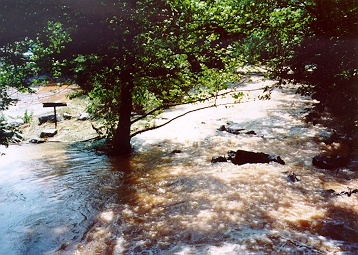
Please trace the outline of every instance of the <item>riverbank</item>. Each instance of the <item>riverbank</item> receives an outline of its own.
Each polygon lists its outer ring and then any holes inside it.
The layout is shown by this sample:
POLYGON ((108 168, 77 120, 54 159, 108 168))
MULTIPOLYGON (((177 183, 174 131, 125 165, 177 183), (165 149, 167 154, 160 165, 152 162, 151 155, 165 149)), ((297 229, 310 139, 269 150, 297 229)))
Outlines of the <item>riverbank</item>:
POLYGON ((46 122, 42 124, 39 123, 39 117, 54 114, 54 110, 53 107, 43 107, 44 103, 52 102, 57 103, 64 103, 68 106, 62 107, 57 107, 57 113, 62 118, 57 124, 57 136, 45 138, 47 142, 76 142, 90 139, 98 136, 97 132, 92 128, 92 124, 97 125, 98 122, 94 120, 77 120, 78 114, 85 113, 88 102, 84 97, 69 99, 68 96, 74 93, 78 93, 81 89, 76 85, 72 84, 68 85, 60 85, 55 83, 51 83, 44 86, 39 86, 34 88, 34 93, 28 93, 12 92, 13 98, 17 100, 16 105, 8 107, 9 109, 3 112, 3 117, 9 122, 17 119, 24 120, 26 119, 26 123, 21 125, 17 129, 22 135, 23 140, 19 143, 26 143, 33 139, 39 139, 40 134, 44 130, 54 129, 56 125, 52 122, 46 122), (68 117, 64 118, 64 113, 68 117))

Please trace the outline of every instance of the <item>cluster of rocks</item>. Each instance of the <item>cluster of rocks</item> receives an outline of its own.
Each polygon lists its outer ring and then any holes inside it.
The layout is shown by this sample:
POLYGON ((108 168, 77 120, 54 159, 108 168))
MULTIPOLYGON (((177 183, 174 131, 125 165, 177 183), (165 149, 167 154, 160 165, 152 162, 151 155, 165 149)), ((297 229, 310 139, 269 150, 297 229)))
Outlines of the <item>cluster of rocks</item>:
MULTIPOLYGON (((212 161, 213 163, 220 162, 226 162, 229 160, 235 164, 258 163, 279 162, 277 163, 283 162, 281 158, 274 155, 265 154, 261 153, 249 152, 245 152, 240 150, 236 152, 237 156, 232 158, 233 152, 229 152, 230 156, 229 157, 221 156, 213 157, 212 161)), ((323 169, 332 170, 341 168, 347 166, 351 160, 348 156, 344 155, 345 156, 335 154, 328 156, 318 155, 313 157, 312 161, 312 165, 318 168, 323 169)), ((256 132, 251 130, 247 130, 232 122, 229 122, 225 125, 223 125, 218 128, 218 131, 227 132, 236 135, 242 134, 251 135, 256 135, 256 132)), ((338 141, 345 142, 350 139, 342 135, 338 136, 335 132, 327 138, 324 143, 329 145, 338 141)))
MULTIPOLYGON (((285 163, 281 158, 281 157, 276 155, 268 154, 261 152, 255 152, 240 150, 235 151, 230 151, 224 156, 214 156, 211 161, 212 163, 225 162, 230 161, 234 164, 238 165, 258 163, 265 163, 276 162, 284 165, 285 163)), ((241 134, 248 135, 257 135, 255 131, 251 130, 248 130, 244 128, 240 127, 240 125, 232 122, 229 122, 225 124, 227 125, 223 125, 218 128, 218 131, 227 132, 231 134, 237 135, 241 134)))
POLYGON ((324 190, 320 191, 325 195, 330 196, 345 196, 345 195, 349 197, 353 195, 354 194, 358 194, 358 189, 353 189, 349 187, 348 186, 346 191, 342 191, 338 192, 332 189, 324 190))
MULTIPOLYGON (((75 117, 67 113, 65 113, 61 116, 60 114, 56 114, 56 116, 53 114, 45 115, 41 116, 38 118, 39 122, 39 126, 47 122, 55 123, 56 122, 60 122, 64 120, 69 120, 74 118, 75 117)), ((32 143, 39 144, 37 143, 42 143, 46 141, 45 138, 54 137, 58 132, 56 128, 52 129, 46 129, 42 130, 39 136, 40 137, 30 139, 29 142, 32 143)), ((77 120, 83 121, 86 120, 90 119, 91 117, 89 113, 79 113, 77 116, 77 120)))
MULTIPOLYGON (((56 114, 56 119, 54 114, 45 115, 41 116, 38 119, 39 121, 39 125, 49 122, 54 123, 56 120, 56 122, 60 122, 64 120, 69 120, 74 118, 75 117, 67 113, 65 113, 61 116, 60 114, 56 114)), ((91 115, 88 113, 78 113, 77 118, 77 120, 83 120, 81 121, 87 120, 91 118, 91 115)))
MULTIPOLYGON (((230 162, 236 165, 250 164, 265 163, 275 162, 284 165, 285 163, 280 156, 258 152, 247 151, 241 150, 235 151, 230 151, 224 156, 213 156, 211 162, 213 163, 226 162, 230 162)), ((330 156, 317 155, 313 157, 312 161, 312 165, 319 169, 337 170, 348 165, 350 161, 349 157, 345 155, 334 154, 330 156)), ((227 125, 223 125, 218 128, 218 131, 227 132, 236 135, 256 135, 256 132, 242 128, 237 124, 229 122, 227 125)), ((284 172, 286 175, 287 181, 292 183, 300 181, 300 178, 293 172, 284 172)), ((337 140, 347 139, 346 137, 338 136, 334 133, 325 141, 327 144, 337 142, 337 140)), ((336 195, 346 195, 350 196, 354 193, 358 193, 358 189, 349 189, 349 191, 337 193, 333 191, 336 195)))

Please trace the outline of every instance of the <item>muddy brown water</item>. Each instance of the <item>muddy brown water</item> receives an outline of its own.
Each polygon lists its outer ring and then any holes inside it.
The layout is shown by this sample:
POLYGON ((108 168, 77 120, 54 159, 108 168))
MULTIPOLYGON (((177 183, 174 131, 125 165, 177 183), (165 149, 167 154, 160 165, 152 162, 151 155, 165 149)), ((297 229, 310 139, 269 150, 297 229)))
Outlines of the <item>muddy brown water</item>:
MULTIPOLYGON (((135 153, 128 159, 111 159, 88 150, 82 145, 67 143, 48 143, 37 145, 12 146, 8 149, 0 149, 7 154, 0 157, 0 254, 245 254, 262 253, 297 254, 304 253, 321 254, 345 252, 350 255, 358 252, 358 195, 346 196, 332 196, 323 190, 333 189, 339 192, 358 187, 357 173, 351 168, 342 168, 338 173, 314 168, 311 162, 313 156, 323 152, 318 140, 332 133, 329 128, 304 122, 304 117, 316 102, 307 97, 299 97, 291 89, 275 90, 270 101, 252 101, 256 94, 250 93, 251 100, 232 106, 221 106, 191 113, 159 129, 144 133, 133 139, 135 153), (237 166, 230 163, 211 164, 211 156, 225 155, 226 151, 239 149, 264 152, 280 155, 286 164, 248 164, 237 166), (216 129, 229 122, 255 133, 234 135, 216 129), (300 180, 294 183, 287 181, 287 174, 292 170, 300 180), (171 153, 178 149, 182 153, 171 153)), ((176 115, 204 105, 199 104, 178 107, 168 111, 155 120, 158 124, 176 115)), ((255 88, 271 82, 254 81, 244 88, 255 88)), ((229 103, 230 99, 220 99, 217 103, 229 103)))

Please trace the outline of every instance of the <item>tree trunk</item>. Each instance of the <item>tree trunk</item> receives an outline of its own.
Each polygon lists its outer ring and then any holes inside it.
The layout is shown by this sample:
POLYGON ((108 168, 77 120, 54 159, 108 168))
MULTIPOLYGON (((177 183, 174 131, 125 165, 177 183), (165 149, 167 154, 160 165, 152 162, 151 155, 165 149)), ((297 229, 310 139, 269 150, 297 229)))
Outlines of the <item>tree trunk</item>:
POLYGON ((130 134, 131 123, 132 101, 132 96, 133 82, 130 80, 122 86, 121 95, 120 107, 119 114, 120 114, 118 126, 114 137, 112 149, 112 154, 115 156, 126 156, 130 154, 132 150, 131 151, 130 134))

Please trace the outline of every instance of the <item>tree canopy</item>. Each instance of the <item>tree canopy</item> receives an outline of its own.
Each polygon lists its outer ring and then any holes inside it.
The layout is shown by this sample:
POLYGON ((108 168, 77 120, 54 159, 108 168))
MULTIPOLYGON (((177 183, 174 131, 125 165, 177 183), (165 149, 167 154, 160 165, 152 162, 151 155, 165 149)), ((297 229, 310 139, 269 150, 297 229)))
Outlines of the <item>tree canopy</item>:
POLYGON ((10 102, 4 88, 12 86, 22 89, 28 86, 28 78, 40 72, 56 75, 60 66, 63 75, 71 76, 88 94, 92 103, 90 108, 105 120, 109 130, 108 136, 113 142, 113 152, 118 155, 131 153, 130 138, 139 132, 131 132, 131 125, 145 116, 172 105, 206 99, 241 77, 233 74, 238 65, 251 64, 266 65, 273 77, 307 84, 301 87, 301 93, 314 93, 319 99, 328 102, 337 102, 332 96, 340 98, 340 102, 345 102, 338 108, 345 113, 358 103, 355 87, 357 80, 357 1, 331 0, 296 0, 274 1, 270 0, 240 1, 227 0, 213 1, 186 0, 182 1, 151 0, 127 1, 110 0, 102 1, 89 0, 79 1, 67 1, 18 0, 6 2, 0 14, 0 18, 4 21, 0 26, 2 51, 1 73, 10 74, 9 70, 16 70, 17 77, 3 75, 1 82, 2 101, 4 106, 10 102), (9 51, 23 53, 18 55, 21 61, 6 56, 9 51), (23 56, 30 49, 32 54, 30 62, 23 56), (131 115, 133 111, 143 115, 135 119, 131 115), (53 27, 41 33, 46 24, 53 27), (49 37, 50 33, 57 36, 56 42, 49 37), (16 13, 21 19, 13 20, 16 13), (52 43, 55 48, 48 47, 52 43), (60 54, 56 49, 62 49, 60 54))

